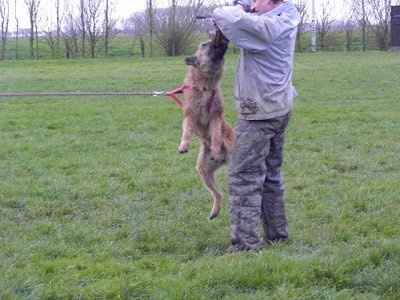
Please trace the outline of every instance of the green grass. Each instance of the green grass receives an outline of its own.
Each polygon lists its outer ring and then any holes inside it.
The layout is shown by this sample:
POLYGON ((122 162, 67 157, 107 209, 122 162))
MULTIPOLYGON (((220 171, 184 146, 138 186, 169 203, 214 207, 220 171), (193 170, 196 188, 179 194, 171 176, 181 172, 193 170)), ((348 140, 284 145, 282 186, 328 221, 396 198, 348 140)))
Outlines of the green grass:
MULTIPOLYGON (((142 57, 142 52, 140 38, 139 36, 129 35, 117 35, 111 41, 109 49, 109 57, 112 58, 119 57, 130 58, 138 58, 142 57)), ((29 37, 19 37, 18 42, 13 38, 9 38, 7 41, 5 55, 5 60, 29 60, 29 37), (18 45, 18 50, 16 49, 18 45)), ((151 44, 149 37, 143 37, 144 43, 144 57, 157 56, 166 56, 165 51, 158 43, 156 39, 153 39, 152 45, 152 50, 150 46, 151 44)), ((38 59, 43 60, 52 59, 52 53, 47 41, 43 37, 38 40, 38 59)), ((198 42, 195 42, 188 46, 186 53, 189 54, 193 53, 197 49, 198 42)), ((60 53, 58 59, 65 59, 65 47, 64 42, 62 39, 60 49, 60 53)), ((104 49, 99 46, 100 48, 96 47, 96 58, 104 58, 104 49)), ((80 49, 73 57, 72 55, 70 59, 82 59, 82 54, 80 49)), ((195 39, 199 41, 199 42, 207 38, 206 32, 195 39)), ((86 57, 90 58, 90 52, 88 48, 86 52, 86 57)), ((34 53, 36 59, 36 43, 34 53)))
MULTIPOLYGON (((287 211, 291 226, 291 243, 269 246, 260 253, 224 254, 229 242, 229 218, 226 198, 220 216, 211 222, 207 218, 211 205, 211 197, 203 187, 194 168, 198 147, 197 141, 187 155, 177 154, 181 123, 181 109, 167 97, 92 97, 0 98, 0 299, 398 299, 400 295, 400 197, 400 130, 400 106, 398 88, 400 77, 400 52, 370 52, 365 53, 309 53, 296 55, 294 82, 299 92, 286 140, 284 169, 287 193, 287 211)), ((163 91, 180 86, 186 68, 182 58, 170 58, 52 61, 0 61, 0 91, 111 91, 118 90, 163 91)), ((232 101, 232 85, 236 56, 229 54, 222 84, 227 104, 227 119, 235 125, 235 114, 232 101)), ((226 197, 226 167, 219 172, 219 181, 226 197)))
MULTIPOLYGON (((152 57, 166 56, 165 51, 155 39, 151 42, 148 36, 143 36, 144 46, 144 53, 142 53, 140 36, 130 35, 116 35, 111 41, 108 54, 110 58, 140 58, 142 54, 146 57, 152 57)), ((17 39, 11 38, 7 39, 5 55, 4 53, 5 60, 29 60, 29 37, 19 37, 17 45, 17 39)), ((346 38, 346 32, 342 30, 332 31, 330 35, 326 38, 324 50, 341 52, 345 51, 344 46, 346 38)), ((43 60, 48 60, 52 58, 51 50, 44 37, 39 37, 38 46, 38 55, 36 49, 36 43, 34 53, 36 58, 43 60)), ((351 51, 362 51, 362 35, 361 31, 354 31, 351 46, 351 51)), ((302 35, 301 44, 302 52, 311 52, 311 34, 306 32, 302 35)), ((207 38, 206 31, 197 36, 195 42, 189 45, 185 52, 187 55, 191 55, 196 49, 199 42, 207 38)), ((378 48, 372 35, 367 35, 366 46, 366 50, 377 50, 378 48)), ((62 40, 58 59, 65 59, 65 46, 62 40)), ((96 58, 104 58, 104 49, 100 47, 96 52, 96 58)), ((82 59, 81 49, 77 51, 75 58, 73 55, 70 59, 82 59)), ((85 55, 88 59, 90 55, 88 48, 85 55)), ((320 45, 316 44, 319 51, 320 45)))

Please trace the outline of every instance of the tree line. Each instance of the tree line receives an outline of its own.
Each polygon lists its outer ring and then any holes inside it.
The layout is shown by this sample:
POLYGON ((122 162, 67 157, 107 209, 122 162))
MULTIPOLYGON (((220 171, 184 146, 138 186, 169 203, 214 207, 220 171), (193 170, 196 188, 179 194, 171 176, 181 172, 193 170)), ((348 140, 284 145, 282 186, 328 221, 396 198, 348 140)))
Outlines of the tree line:
MULTIPOLYGON (((304 47, 304 39, 306 35, 310 35, 311 27, 314 17, 316 22, 317 50, 331 50, 332 46, 337 43, 339 34, 345 33, 343 45, 347 51, 351 51, 356 32, 361 32, 361 42, 363 51, 370 49, 389 50, 391 45, 390 11, 392 5, 400 5, 400 0, 348 0, 340 2, 335 0, 316 1, 318 5, 315 17, 311 10, 313 0, 292 0, 300 12, 301 18, 297 35, 297 51, 301 52, 307 50, 310 45, 304 47), (339 7, 341 10, 340 17, 336 15, 339 7), (341 7, 337 6, 342 3, 341 7)), ((210 2, 198 0, 169 0, 169 9, 161 10, 156 7, 157 0, 146 0, 146 12, 137 13, 127 20, 127 26, 134 29, 135 35, 148 35, 164 48, 165 52, 169 55, 180 55, 191 41, 192 34, 187 34, 196 28, 196 22, 192 16, 199 14, 210 14, 217 5, 229 5, 228 1, 214 1, 210 2), (184 11, 180 9, 189 7, 190 11, 184 11), (176 44, 181 45, 175 49, 176 44)))
MULTIPOLYGON (((36 59, 40 58, 39 47, 39 42, 43 42, 49 47, 52 58, 101 57, 108 57, 111 44, 118 33, 132 36, 140 40, 140 51, 142 56, 148 55, 152 56, 155 47, 161 48, 164 54, 170 56, 176 56, 184 54, 201 33, 212 32, 213 28, 210 20, 198 20, 194 16, 203 15, 209 15, 216 6, 231 4, 226 1, 196 0, 168 0, 167 7, 160 7, 158 0, 145 0, 145 11, 132 13, 130 17, 125 20, 119 20, 115 13, 115 0, 79 0, 72 4, 67 0, 52 0, 52 14, 42 13, 42 0, 0 0, 0 32, 1 36, 0 55, 0 60, 4 60, 7 48, 14 47, 15 59, 19 59, 19 45, 21 37, 19 31, 19 20, 17 16, 17 1, 23 1, 29 18, 29 59, 36 59), (15 35, 11 35, 9 25, 12 17, 16 26, 15 35), (118 20, 122 22, 121 28, 117 27, 118 20), (11 11, 11 1, 15 10, 11 11)), ((391 45, 390 10, 391 6, 400 4, 400 0, 346 0, 340 18, 336 14, 338 2, 333 0, 318 1, 318 6, 314 15, 311 9, 312 0, 293 0, 299 11, 301 16, 297 37, 297 52, 306 51, 308 47, 303 44, 310 32, 314 20, 316 22, 317 50, 330 50, 337 39, 339 33, 345 32, 344 45, 346 50, 351 51, 355 33, 361 32, 363 52, 369 49, 389 50, 391 45)))
MULTIPOLYGON (((43 40, 51 50, 51 54, 54 59, 62 57, 70 58, 79 57, 89 57, 93 58, 99 55, 100 51, 106 58, 108 55, 109 45, 117 33, 115 11, 115 0, 80 0, 76 3, 71 4, 69 0, 52 0, 52 14, 43 14, 42 4, 42 0, 23 0, 29 19, 29 59, 36 59, 40 57, 39 52, 39 41, 43 40)), ((20 34, 20 22, 17 12, 17 0, 0 0, 0 29, 1 37, 0 60, 4 60, 7 46, 9 41, 13 40, 14 44, 15 59, 19 59, 20 34), (10 34, 10 17, 14 17, 16 25, 15 35, 10 34), (15 11, 11 13, 11 1, 13 1, 15 11)))
MULTIPOLYGON (((342 25, 338 28, 345 32, 345 46, 347 50, 351 50, 354 33, 358 31, 361 32, 362 46, 364 52, 372 44, 374 48, 385 51, 390 49, 391 45, 391 6, 400 5, 400 0, 347 0, 343 6, 342 17, 339 24, 342 25)), ((337 20, 332 16, 334 1, 332 0, 321 1, 320 8, 320 13, 317 19, 317 28, 319 44, 319 49, 324 50, 329 44, 329 39, 336 34, 334 26, 338 24, 337 20)))

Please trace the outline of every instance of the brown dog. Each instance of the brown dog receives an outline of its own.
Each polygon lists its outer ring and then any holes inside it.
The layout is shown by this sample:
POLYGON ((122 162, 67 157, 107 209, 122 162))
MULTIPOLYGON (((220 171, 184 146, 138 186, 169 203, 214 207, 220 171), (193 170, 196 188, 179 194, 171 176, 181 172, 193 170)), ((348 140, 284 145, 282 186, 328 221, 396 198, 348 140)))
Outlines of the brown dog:
POLYGON ((232 151, 234 140, 234 132, 232 128, 224 119, 224 103, 220 83, 224 67, 224 55, 227 49, 228 45, 227 41, 218 41, 218 45, 214 39, 200 44, 194 56, 186 58, 185 63, 190 66, 184 79, 184 83, 182 87, 184 96, 183 111, 182 137, 179 147, 179 153, 188 153, 190 140, 193 132, 200 140, 200 149, 196 167, 205 185, 213 195, 214 202, 209 218, 214 219, 219 213, 222 200, 222 195, 216 184, 215 177, 215 171, 228 161, 229 156, 232 151))

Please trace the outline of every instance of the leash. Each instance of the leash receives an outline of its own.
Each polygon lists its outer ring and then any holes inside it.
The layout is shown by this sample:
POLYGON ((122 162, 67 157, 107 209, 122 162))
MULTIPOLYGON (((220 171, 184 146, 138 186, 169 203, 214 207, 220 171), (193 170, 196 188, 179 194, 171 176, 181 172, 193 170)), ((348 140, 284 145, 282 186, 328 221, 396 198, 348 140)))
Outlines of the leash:
MULTIPOLYGON (((173 90, 164 92, 160 91, 143 92, 133 91, 109 92, 84 92, 80 91, 74 92, 0 92, 0 98, 21 97, 55 97, 53 96, 62 97, 92 96, 135 96, 139 95, 146 96, 168 96, 172 98, 178 105, 182 107, 183 103, 177 96, 177 94, 181 94, 184 90, 191 89, 198 91, 201 91, 198 88, 183 84, 182 86, 173 90)), ((215 91, 213 90, 210 98, 207 102, 206 107, 209 113, 214 102, 215 91)), ((207 89, 203 89, 203 91, 207 91, 207 89)))
POLYGON ((183 85, 176 89, 169 91, 165 92, 165 95, 171 97, 178 105, 182 107, 183 106, 183 102, 175 95, 183 93, 184 90, 189 89, 190 89, 190 86, 183 84, 183 85))
MULTIPOLYGON (((203 88, 203 90, 201 90, 196 87, 192 87, 188 85, 184 84, 183 85, 176 89, 169 91, 165 92, 165 95, 171 97, 178 105, 182 107, 183 106, 183 102, 178 98, 176 94, 180 94, 184 92, 183 91, 188 89, 192 89, 196 91, 208 91, 208 89, 203 88)), ((206 104, 207 113, 208 111, 209 113, 214 102, 215 97, 215 90, 212 90, 212 94, 210 98, 208 100, 206 104)))
POLYGON ((0 98, 5 97, 45 97, 58 96, 65 97, 88 96, 132 96, 137 95, 154 96, 158 96, 166 94, 160 91, 144 92, 131 91, 111 92, 86 92, 78 91, 76 92, 6 92, 0 93, 0 98))

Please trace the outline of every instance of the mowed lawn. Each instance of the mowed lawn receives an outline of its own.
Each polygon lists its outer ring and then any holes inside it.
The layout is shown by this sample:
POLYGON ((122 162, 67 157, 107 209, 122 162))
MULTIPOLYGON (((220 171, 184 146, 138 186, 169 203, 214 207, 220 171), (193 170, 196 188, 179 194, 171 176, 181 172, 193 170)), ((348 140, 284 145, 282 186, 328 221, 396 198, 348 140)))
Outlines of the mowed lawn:
MULTIPOLYGON (((0 299, 396 299, 400 296, 400 52, 332 53, 297 53, 295 64, 294 83, 299 93, 286 138, 284 173, 286 181, 287 209, 291 232, 291 243, 268 246, 258 253, 225 254, 229 241, 229 218, 227 202, 227 168, 220 169, 217 180, 226 197, 219 218, 211 221, 207 219, 212 203, 211 196, 201 183, 195 169, 198 145, 195 139, 189 153, 181 156, 177 150, 181 132, 181 110, 170 98, 163 96, 0 97, 0 299)), ((183 58, 135 58, 130 59, 37 61, 0 61, 0 92, 95 91, 167 91, 179 86, 186 71, 183 58)), ((237 57, 229 52, 222 84, 225 96, 227 119, 234 125, 236 121, 232 98, 234 71, 237 57)))

